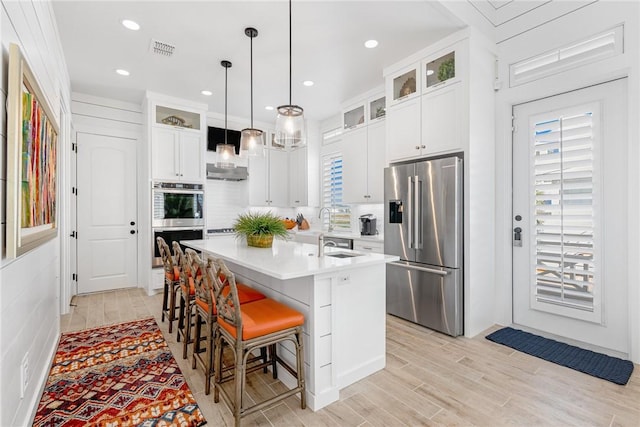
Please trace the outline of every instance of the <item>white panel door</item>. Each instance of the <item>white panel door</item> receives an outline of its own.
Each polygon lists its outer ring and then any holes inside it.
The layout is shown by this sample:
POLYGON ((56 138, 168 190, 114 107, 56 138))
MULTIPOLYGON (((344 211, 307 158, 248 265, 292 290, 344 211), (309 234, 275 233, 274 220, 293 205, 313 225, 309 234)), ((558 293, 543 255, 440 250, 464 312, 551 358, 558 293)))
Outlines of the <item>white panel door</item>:
POLYGON ((77 157, 78 167, 78 215, 78 293, 87 293, 136 286, 137 221, 136 216, 136 141, 118 137, 81 133, 77 134, 78 151, 77 157))
POLYGON ((514 110, 515 122, 513 157, 513 319, 516 324, 586 343, 624 354, 629 352, 628 344, 627 215, 627 81, 623 79, 517 106, 514 110))

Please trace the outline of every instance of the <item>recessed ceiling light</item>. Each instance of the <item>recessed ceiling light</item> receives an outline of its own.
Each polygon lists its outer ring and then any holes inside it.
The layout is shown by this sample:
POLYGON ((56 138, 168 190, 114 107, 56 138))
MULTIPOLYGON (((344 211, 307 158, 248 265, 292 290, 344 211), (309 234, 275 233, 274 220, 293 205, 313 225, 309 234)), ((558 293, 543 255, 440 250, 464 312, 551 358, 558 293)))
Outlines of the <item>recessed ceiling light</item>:
POLYGON ((268 105, 266 107, 265 105, 265 110, 271 111, 275 109, 273 108, 275 107, 268 105))
POLYGON ((211 96, 212 94, 212 92, 208 90, 203 90, 202 89, 201 94, 207 96, 211 96))
POLYGON ((426 73, 428 77, 429 76, 434 74, 434 70, 430 69, 427 69, 426 73))
POLYGON ((314 82, 309 80, 305 80, 307 81, 303 81, 303 85, 309 87, 314 85, 314 82))
POLYGON ((122 69, 116 69, 115 72, 120 75, 125 76, 129 76, 130 74, 130 72, 126 70, 122 69))
POLYGON ((136 31, 140 29, 140 25, 134 21, 126 19, 121 21, 122 24, 125 28, 136 31))
POLYGON ((364 44, 366 48, 374 48, 378 46, 378 41, 376 40, 370 39, 372 40, 367 40, 364 44))

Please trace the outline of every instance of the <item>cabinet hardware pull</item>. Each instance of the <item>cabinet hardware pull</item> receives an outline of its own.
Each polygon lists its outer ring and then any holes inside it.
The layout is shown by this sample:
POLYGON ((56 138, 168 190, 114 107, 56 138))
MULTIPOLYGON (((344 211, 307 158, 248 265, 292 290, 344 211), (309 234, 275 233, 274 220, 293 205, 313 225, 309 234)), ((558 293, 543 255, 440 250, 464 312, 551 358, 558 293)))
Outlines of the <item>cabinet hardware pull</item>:
POLYGON ((421 148, 423 148, 423 149, 427 147, 424 145, 422 145, 421 148))
POLYGON ((417 149, 420 149, 420 147, 421 146, 417 145, 416 144, 415 149, 419 150, 417 149))

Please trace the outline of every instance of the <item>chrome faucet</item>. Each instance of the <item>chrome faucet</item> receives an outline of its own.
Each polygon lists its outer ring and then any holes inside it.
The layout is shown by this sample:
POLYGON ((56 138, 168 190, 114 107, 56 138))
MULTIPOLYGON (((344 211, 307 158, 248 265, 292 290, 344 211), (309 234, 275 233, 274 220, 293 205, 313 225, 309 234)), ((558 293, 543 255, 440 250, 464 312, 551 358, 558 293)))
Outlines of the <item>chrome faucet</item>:
POLYGON ((329 222, 328 231, 331 232, 333 231, 333 228, 331 214, 331 209, 327 207, 322 207, 319 211, 319 212, 318 218, 321 218, 323 210, 327 210, 327 211, 329 215, 329 222))
POLYGON ((332 246, 337 247, 337 246, 336 242, 332 241, 324 242, 324 235, 325 234, 321 233, 318 236, 318 257, 320 257, 324 256, 324 247, 327 246, 332 246))

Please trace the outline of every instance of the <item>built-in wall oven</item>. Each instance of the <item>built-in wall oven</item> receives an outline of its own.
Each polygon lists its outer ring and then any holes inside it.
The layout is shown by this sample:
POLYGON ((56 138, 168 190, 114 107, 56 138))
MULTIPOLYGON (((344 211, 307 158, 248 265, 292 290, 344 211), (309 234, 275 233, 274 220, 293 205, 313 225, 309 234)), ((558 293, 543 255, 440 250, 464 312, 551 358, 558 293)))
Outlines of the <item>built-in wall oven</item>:
POLYGON ((152 262, 153 267, 161 266, 162 262, 156 242, 158 236, 162 237, 171 246, 173 241, 203 239, 204 223, 203 211, 204 197, 204 192, 202 184, 173 183, 159 182, 153 184, 153 215, 152 222, 153 234, 152 249, 153 253, 152 262))

